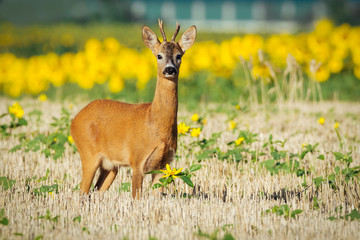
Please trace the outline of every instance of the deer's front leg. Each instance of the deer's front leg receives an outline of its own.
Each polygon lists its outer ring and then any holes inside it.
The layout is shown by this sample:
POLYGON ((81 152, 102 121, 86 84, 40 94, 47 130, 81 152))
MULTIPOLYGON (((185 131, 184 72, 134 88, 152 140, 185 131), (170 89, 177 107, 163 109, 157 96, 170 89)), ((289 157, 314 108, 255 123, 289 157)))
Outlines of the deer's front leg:
POLYGON ((144 176, 143 175, 142 171, 139 170, 139 169, 135 169, 133 170, 132 183, 132 197, 138 199, 140 198, 142 189, 142 184, 144 176))

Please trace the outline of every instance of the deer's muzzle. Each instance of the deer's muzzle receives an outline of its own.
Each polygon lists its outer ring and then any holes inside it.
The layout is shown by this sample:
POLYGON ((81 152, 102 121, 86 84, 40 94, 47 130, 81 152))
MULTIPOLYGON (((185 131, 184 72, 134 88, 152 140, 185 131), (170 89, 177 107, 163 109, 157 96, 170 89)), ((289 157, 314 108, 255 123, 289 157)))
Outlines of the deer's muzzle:
POLYGON ((177 71, 175 67, 169 66, 170 67, 166 67, 163 72, 164 75, 176 75, 177 71))

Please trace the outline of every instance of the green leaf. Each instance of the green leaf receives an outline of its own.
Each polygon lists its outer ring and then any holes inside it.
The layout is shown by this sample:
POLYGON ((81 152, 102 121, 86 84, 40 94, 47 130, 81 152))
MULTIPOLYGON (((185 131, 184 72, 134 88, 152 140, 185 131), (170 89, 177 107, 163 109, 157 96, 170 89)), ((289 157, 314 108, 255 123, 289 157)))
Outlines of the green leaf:
POLYGON ((164 173, 162 171, 158 170, 154 170, 152 171, 147 172, 144 174, 157 174, 164 173))
POLYGON ((337 219, 336 217, 330 217, 327 219, 333 221, 337 219))
POLYGON ((19 233, 17 232, 13 234, 16 236, 24 236, 24 234, 23 233, 19 233))
POLYGON ((20 143, 19 145, 17 145, 9 150, 9 152, 14 152, 20 150, 21 150, 22 146, 20 143))
POLYGON ((163 187, 163 185, 159 183, 157 183, 153 185, 152 188, 155 189, 162 187, 163 187))
POLYGON ((51 221, 56 222, 58 222, 60 216, 58 215, 54 217, 51 219, 51 221))
POLYGON ((235 240, 235 238, 231 235, 232 234, 228 232, 226 233, 225 234, 223 239, 226 240, 235 240))
POLYGON ((28 123, 24 118, 20 118, 18 122, 19 126, 27 126, 28 124, 28 123))
POLYGON ((227 152, 225 156, 227 157, 225 158, 231 157, 229 156, 233 157, 236 162, 240 162, 243 158, 242 154, 240 153, 244 151, 244 149, 240 149, 236 148, 238 149, 231 149, 227 152))
POLYGON ((131 184, 130 182, 124 182, 126 183, 121 183, 121 185, 119 189, 119 192, 130 192, 131 184))
POLYGON ((356 210, 358 209, 353 209, 350 214, 345 215, 345 219, 348 220, 352 220, 350 221, 356 220, 360 220, 360 213, 356 210))
POLYGON ((275 160, 280 160, 281 156, 281 154, 276 150, 277 151, 273 151, 272 150, 271 155, 274 159, 275 160))
POLYGON ((278 209, 276 212, 276 215, 280 216, 284 214, 284 211, 282 209, 278 209))
POLYGON ((199 164, 193 164, 195 165, 191 165, 189 169, 190 169, 190 172, 193 172, 198 170, 203 166, 199 164))
POLYGON ((313 209, 317 210, 318 208, 319 210, 320 205, 319 207, 318 199, 315 195, 314 197, 313 200, 313 209))
POLYGON ((46 157, 50 157, 51 155, 50 149, 44 149, 42 152, 42 154, 43 152, 46 157))
POLYGON ((88 228, 84 227, 83 226, 82 231, 87 233, 90 234, 90 230, 89 232, 88 228))
POLYGON ((181 176, 180 178, 188 185, 191 187, 194 187, 194 185, 190 178, 189 178, 186 176, 181 176))
POLYGON ((174 180, 172 176, 168 176, 170 177, 167 177, 166 182, 169 183, 173 182, 174 180))
POLYGON ((325 181, 323 177, 321 175, 320 177, 314 178, 312 179, 316 187, 319 187, 323 181, 325 181))
POLYGON ((54 150, 55 150, 54 156, 53 156, 55 160, 61 157, 65 151, 65 149, 64 145, 58 144, 53 144, 52 146, 51 144, 51 148, 54 150))
POLYGON ((271 160, 267 160, 263 162, 260 163, 263 164, 266 168, 270 168, 274 166, 275 164, 275 160, 273 159, 269 159, 271 160))
POLYGON ((166 185, 164 184, 167 184, 167 179, 163 178, 160 178, 159 180, 162 184, 166 185))
POLYGON ((8 219, 6 217, 2 217, 0 220, 0 224, 7 226, 9 223, 8 219))
POLYGON ((319 154, 318 159, 323 160, 325 159, 324 155, 320 155, 319 154))
POLYGON ((211 158, 215 155, 213 154, 218 154, 219 152, 219 150, 217 149, 213 149, 209 150, 206 150, 202 152, 195 157, 199 160, 200 160, 208 158, 211 158))
POLYGON ((297 209, 291 212, 291 217, 294 218, 295 218, 296 215, 302 213, 302 210, 301 209, 297 209))
POLYGON ((332 152, 336 159, 336 160, 340 160, 344 158, 344 155, 342 153, 338 152, 332 152))
POLYGON ((304 173, 306 173, 304 169, 297 169, 295 173, 296 173, 297 177, 301 177, 302 176, 306 174, 304 173))
POLYGON ((78 216, 73 218, 73 222, 79 222, 80 223, 82 218, 80 217, 82 216, 78 216))
POLYGON ((304 159, 305 155, 310 151, 305 150, 307 151, 302 151, 300 155, 300 159, 304 159))
POLYGON ((35 237, 34 240, 41 240, 43 237, 43 235, 39 235, 35 237))
POLYGON ((181 177, 179 176, 189 175, 183 172, 181 172, 177 174, 174 176, 181 177))
POLYGON ((13 188, 12 187, 15 183, 17 181, 9 179, 6 177, 0 177, 0 186, 2 186, 4 190, 8 190, 9 188, 13 188))

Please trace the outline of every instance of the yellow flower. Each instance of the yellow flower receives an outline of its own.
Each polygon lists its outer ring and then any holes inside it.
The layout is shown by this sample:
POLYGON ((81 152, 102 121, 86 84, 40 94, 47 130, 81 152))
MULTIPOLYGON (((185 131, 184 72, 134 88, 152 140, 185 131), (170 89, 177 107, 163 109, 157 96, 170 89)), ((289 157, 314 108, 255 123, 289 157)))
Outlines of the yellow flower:
POLYGON ((324 37, 328 36, 330 34, 334 27, 334 25, 332 21, 327 19, 324 19, 317 21, 315 25, 315 31, 317 35, 324 37))
POLYGON ((20 119, 21 118, 23 117, 24 112, 21 106, 18 102, 15 102, 13 105, 8 108, 9 113, 14 115, 15 117, 20 119))
POLYGON ((339 123, 337 121, 334 125, 334 129, 338 129, 339 127, 339 123))
POLYGON ((207 119, 205 117, 202 122, 204 126, 206 123, 207 125, 207 119))
POLYGON ((195 122, 197 122, 199 119, 198 113, 197 115, 196 113, 192 115, 191 120, 195 122))
POLYGON ((178 124, 178 134, 184 134, 188 132, 190 127, 189 126, 185 126, 187 125, 183 122, 182 122, 178 124))
POLYGON ((166 170, 159 170, 165 174, 165 175, 161 177, 164 178, 171 176, 174 178, 175 178, 179 177, 175 175, 179 174, 182 170, 183 168, 178 169, 178 170, 175 168, 174 167, 172 171, 171 168, 168 163, 167 165, 166 163, 166 170))
POLYGON ((235 144, 238 145, 239 145, 244 141, 244 137, 242 137, 238 138, 236 141, 235 139, 235 144))
POLYGON ((328 80, 330 76, 330 72, 328 68, 324 66, 320 66, 317 70, 315 74, 315 80, 319 82, 324 82, 328 80))
POLYGON ((191 130, 191 136, 194 137, 198 137, 200 135, 201 131, 201 129, 199 128, 195 128, 191 130))
POLYGON ((321 117, 318 119, 318 123, 322 125, 325 123, 325 118, 321 117))
POLYGON ((353 72, 356 78, 360 79, 360 66, 354 66, 353 72))
POLYGON ((238 104, 234 107, 238 110, 242 109, 241 108, 239 104, 238 104))
POLYGON ((55 196, 53 192, 47 192, 49 193, 49 197, 50 195, 53 199, 54 197, 55 196))
POLYGON ((73 104, 69 104, 68 107, 71 111, 73 108, 73 104))
POLYGON ((229 123, 229 129, 232 130, 235 128, 236 128, 237 124, 235 121, 231 120, 229 123))
POLYGON ((261 78, 269 78, 270 76, 270 71, 268 67, 266 65, 262 64, 255 64, 253 67, 251 72, 253 77, 256 79, 261 78))
POLYGON ((305 149, 307 145, 307 143, 306 142, 302 144, 302 148, 305 149))
POLYGON ((110 92, 114 93, 118 93, 118 92, 122 91, 125 85, 124 81, 121 77, 120 74, 112 74, 108 83, 109 88, 110 92))
POLYGON ((71 135, 69 137, 68 135, 68 140, 72 145, 74 142, 74 141, 71 135))
POLYGON ((328 66, 331 73, 339 73, 343 68, 343 63, 342 59, 331 58, 333 59, 329 60, 328 66))
POLYGON ((43 101, 41 102, 47 101, 47 96, 45 94, 41 94, 38 98, 38 100, 43 101))
POLYGON ((55 142, 57 142, 57 138, 56 137, 52 140, 55 142))

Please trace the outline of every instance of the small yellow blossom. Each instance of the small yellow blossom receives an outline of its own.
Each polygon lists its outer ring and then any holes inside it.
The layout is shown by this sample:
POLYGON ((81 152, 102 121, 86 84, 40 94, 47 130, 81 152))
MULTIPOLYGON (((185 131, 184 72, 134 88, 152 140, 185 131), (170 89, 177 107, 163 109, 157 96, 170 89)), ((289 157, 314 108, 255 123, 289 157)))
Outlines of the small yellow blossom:
POLYGON ((68 135, 68 140, 72 145, 74 142, 74 141, 71 135, 69 137, 68 135))
POLYGON ((200 135, 201 131, 201 129, 199 128, 195 128, 191 130, 191 136, 194 137, 198 137, 200 135))
POLYGON ((302 144, 302 148, 305 149, 307 145, 307 143, 306 142, 302 144))
POLYGON ((334 129, 338 129, 339 127, 339 123, 337 121, 334 125, 334 129))
POLYGON ((185 126, 187 125, 183 122, 182 122, 178 124, 178 134, 184 134, 188 132, 190 127, 189 126, 185 126))
POLYGON ((238 110, 242 109, 241 108, 239 104, 238 104, 234 107, 238 110))
POLYGON ((238 138, 236 141, 235 139, 235 144, 238 145, 239 145, 244 141, 244 137, 242 137, 238 138))
POLYGON ((229 129, 232 130, 237 127, 237 123, 235 121, 231 120, 229 123, 229 129))
POLYGON ((47 101, 48 98, 47 97, 45 94, 41 94, 38 98, 38 100, 42 101, 43 102, 47 101))
POLYGON ((21 106, 18 102, 15 102, 13 105, 8 108, 9 113, 14 115, 15 117, 20 119, 21 118, 23 117, 24 112, 21 106))
POLYGON ((322 125, 325 123, 325 118, 321 117, 318 119, 318 123, 322 125))
POLYGON ((50 195, 53 199, 54 197, 55 196, 53 192, 49 192, 49 197, 50 195))
POLYGON ((207 124, 207 119, 205 117, 202 121, 203 125, 207 124))
POLYGON ((192 115, 191 120, 195 122, 197 122, 199 119, 198 113, 197 115, 196 113, 192 115))
POLYGON ((57 142, 57 138, 56 137, 52 140, 55 142, 57 142))
POLYGON ((69 104, 68 107, 71 111, 73 108, 73 104, 69 104))
POLYGON ((182 170, 183 168, 178 169, 178 170, 175 168, 174 167, 172 171, 171 168, 168 163, 167 165, 166 163, 166 170, 159 170, 165 174, 165 175, 161 177, 164 178, 171 176, 174 178, 175 178, 179 177, 175 175, 179 174, 182 170))

